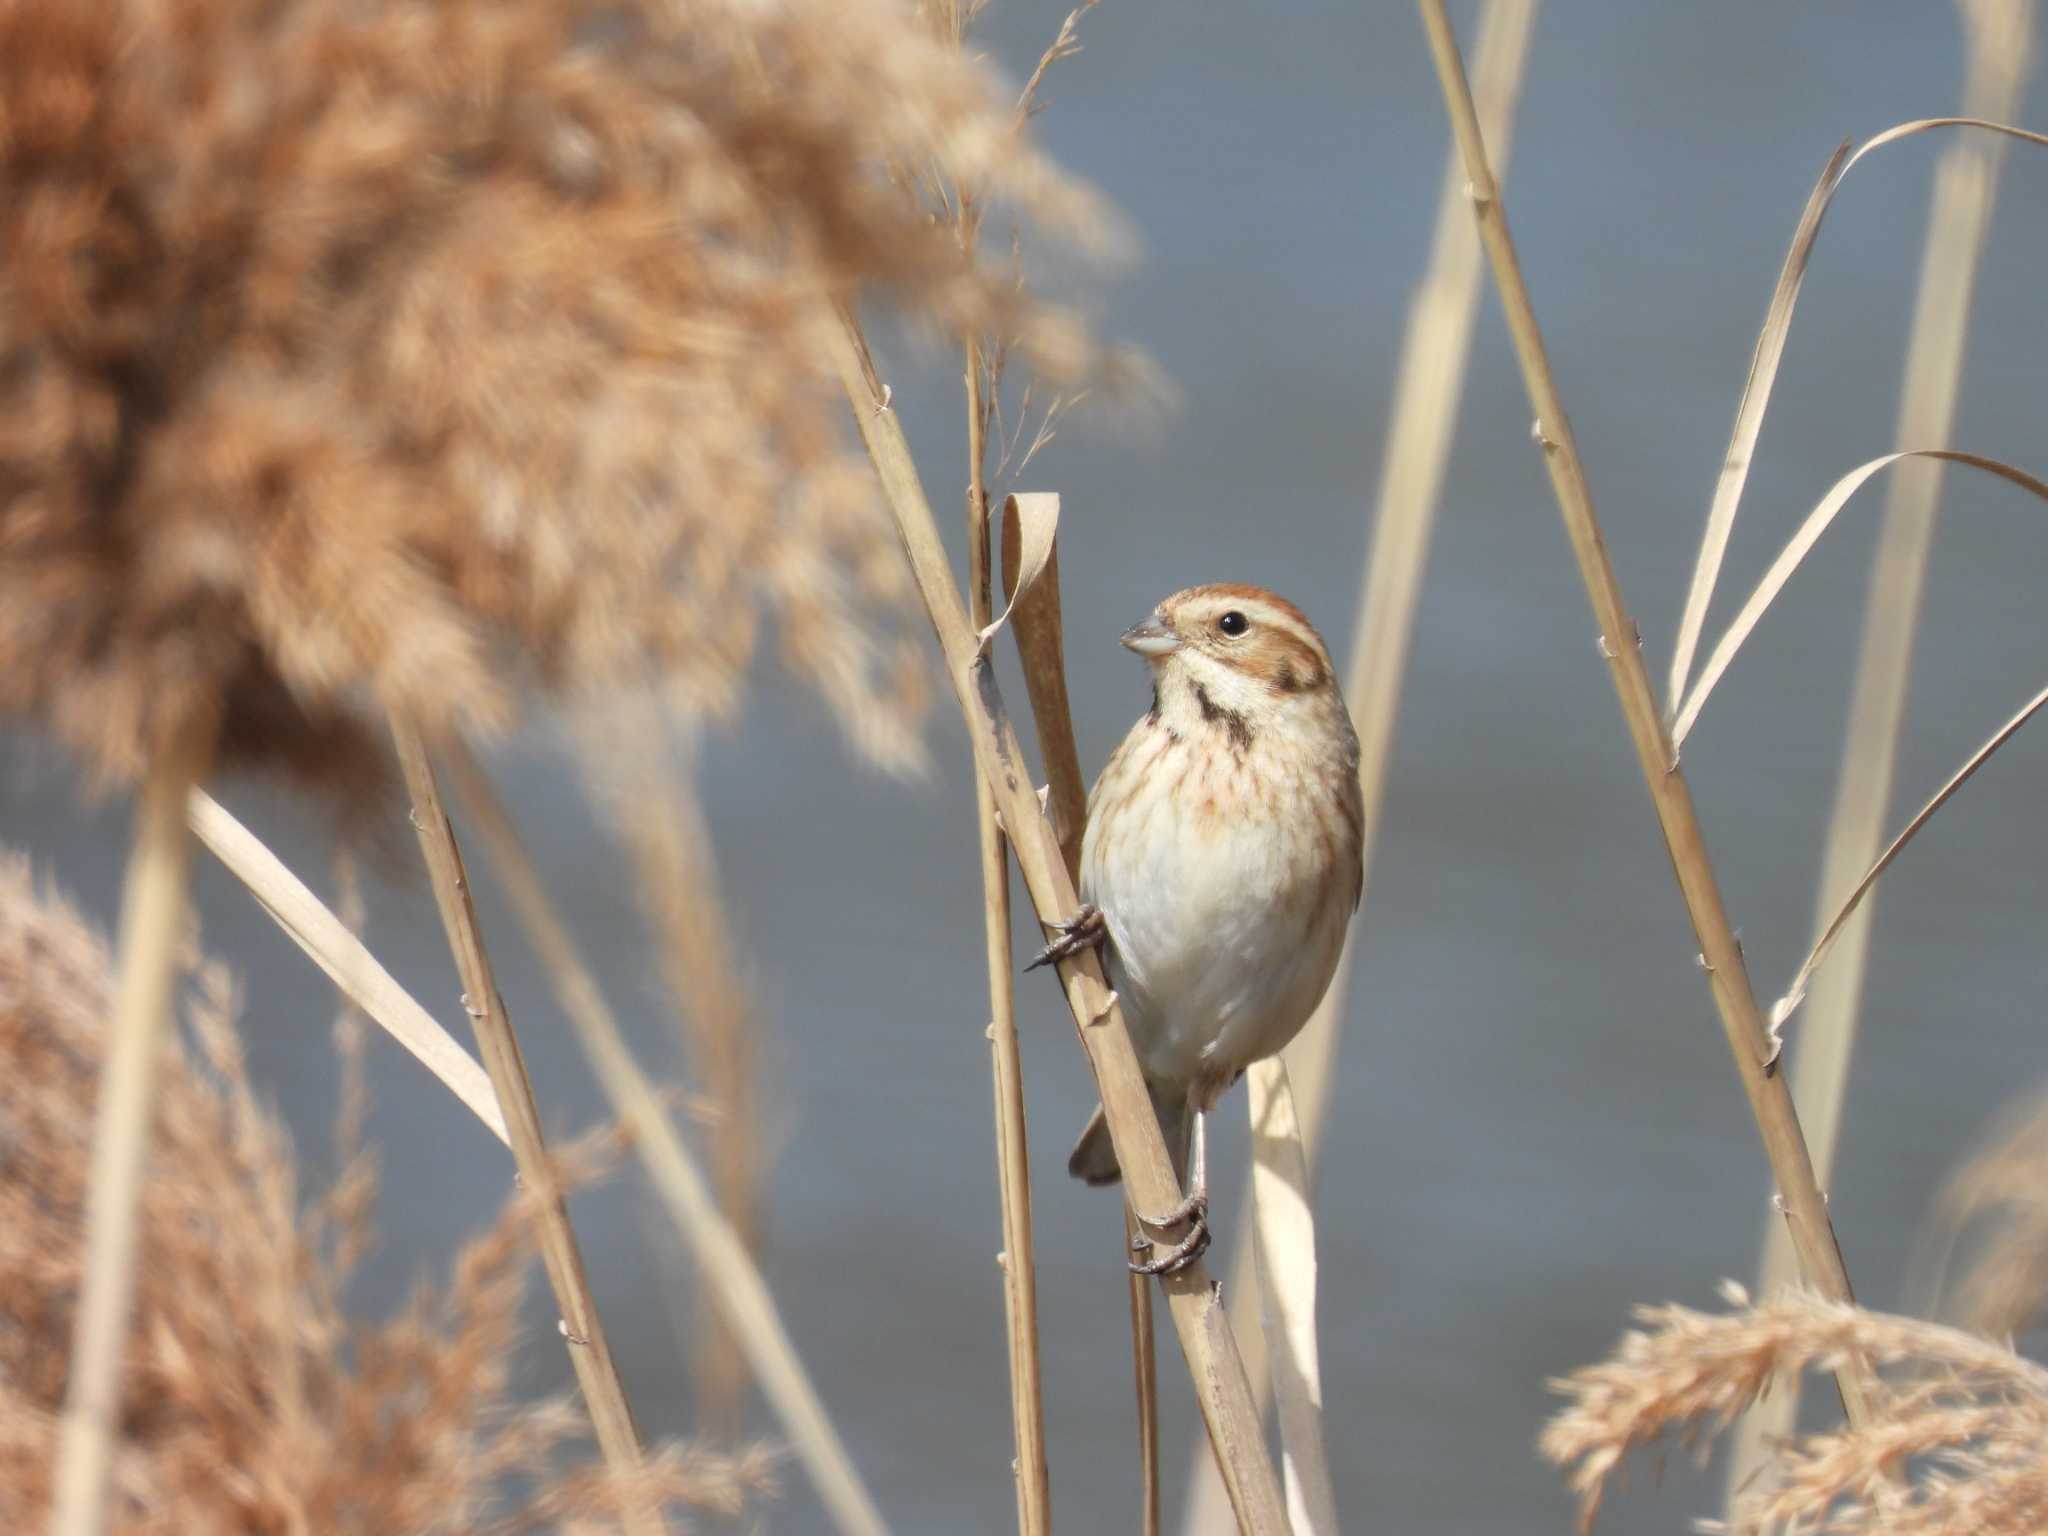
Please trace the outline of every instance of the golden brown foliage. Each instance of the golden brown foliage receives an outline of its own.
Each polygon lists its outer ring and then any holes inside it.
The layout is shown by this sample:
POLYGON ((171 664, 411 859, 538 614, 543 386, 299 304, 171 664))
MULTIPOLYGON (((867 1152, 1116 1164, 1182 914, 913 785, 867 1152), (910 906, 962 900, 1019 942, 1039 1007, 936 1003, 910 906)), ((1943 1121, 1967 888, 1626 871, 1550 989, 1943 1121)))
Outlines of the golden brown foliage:
POLYGON ((1730 1524, 1701 1527, 1738 1533, 1893 1533, 1897 1536, 2028 1536, 2048 1528, 2048 1372, 2004 1343, 1948 1326, 1833 1303, 1797 1289, 1755 1304, 1732 1282, 1725 1289, 1735 1310, 1716 1316, 1673 1305, 1638 1309, 1646 1330, 1626 1333, 1613 1356, 1554 1385, 1572 1400, 1544 1429, 1541 1452, 1563 1468, 1581 1501, 1581 1530, 1589 1529, 1626 1453, 1675 1430, 1690 1444, 1721 1433, 1779 1378, 1810 1369, 1837 1370, 1853 1356, 1894 1372, 1878 1390, 1870 1423, 1795 1437, 1775 1449, 1776 1483, 1761 1480, 1735 1500, 1730 1524))
POLYGON ((106 775, 132 777, 179 718, 217 713, 224 754, 337 778, 378 750, 359 710, 395 707, 434 727, 501 723, 526 682, 573 689, 652 669, 699 710, 730 705, 766 615, 791 666, 815 685, 871 755, 901 762, 918 750, 907 726, 922 691, 902 619, 909 588, 852 459, 819 340, 835 306, 877 295, 946 330, 1018 329, 1048 368, 1077 363, 1078 333, 969 256, 885 166, 929 160, 1050 224, 1087 234, 1100 211, 1025 146, 981 70, 876 0, 0 0, 0 709, 37 715, 106 775))
MULTIPOLYGON (((121 1536, 312 1531, 331 1536, 480 1536, 484 1533, 615 1531, 616 1487, 598 1462, 569 1452, 588 1427, 570 1403, 514 1404, 506 1382, 518 1347, 528 1224, 513 1205, 458 1253, 445 1289, 421 1289, 397 1318, 375 1327, 349 1320, 339 1294, 366 1244, 375 1173, 358 1150, 326 1197, 301 1213, 295 1157, 283 1130, 256 1100, 240 1061, 231 984, 219 966, 199 965, 185 1015, 191 1035, 165 1064, 143 1214, 144 1264, 125 1384, 114 1532, 121 1536)), ((47 1502, 82 1249, 78 1236, 111 965, 104 945, 62 901, 36 897, 25 860, 0 853, 0 1077, 9 1087, 0 1119, 0 1529, 37 1529, 47 1502)), ((737 1510, 766 1486, 759 1454, 725 1458, 673 1447, 648 1459, 649 1494, 672 1504, 737 1510)), ((360 1100, 344 1099, 343 1124, 360 1123, 360 1100)))

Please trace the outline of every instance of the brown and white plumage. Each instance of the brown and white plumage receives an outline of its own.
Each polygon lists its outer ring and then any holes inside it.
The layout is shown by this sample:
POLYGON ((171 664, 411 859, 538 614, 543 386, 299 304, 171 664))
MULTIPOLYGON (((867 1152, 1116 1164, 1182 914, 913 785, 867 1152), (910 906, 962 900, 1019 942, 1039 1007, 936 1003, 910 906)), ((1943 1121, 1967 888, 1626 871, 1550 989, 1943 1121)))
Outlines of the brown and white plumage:
MULTIPOLYGON (((1258 587, 1218 583, 1169 596, 1122 640, 1151 666, 1154 700, 1109 761, 1091 794, 1081 871, 1082 896, 1101 913, 1105 960, 1171 1149, 1184 1178, 1192 1123, 1251 1063, 1280 1051, 1303 1026, 1329 985, 1362 884, 1362 812, 1356 737, 1325 644, 1298 607, 1258 587)), ((1120 1177, 1100 1111, 1069 1159, 1070 1173, 1092 1184, 1120 1177)))

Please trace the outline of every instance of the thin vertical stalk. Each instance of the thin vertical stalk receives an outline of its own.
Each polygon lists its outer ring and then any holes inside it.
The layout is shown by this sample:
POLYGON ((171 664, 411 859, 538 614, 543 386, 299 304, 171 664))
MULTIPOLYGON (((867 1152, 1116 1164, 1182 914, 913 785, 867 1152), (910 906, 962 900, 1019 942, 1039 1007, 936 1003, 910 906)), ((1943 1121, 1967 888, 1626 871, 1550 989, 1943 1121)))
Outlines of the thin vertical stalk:
MULTIPOLYGON (((1724 1033, 1761 1136, 1805 1281, 1828 1300, 1851 1303, 1853 1290, 1796 1113, 1719 889, 1687 782, 1677 760, 1642 657, 1639 630, 1626 608, 1610 563, 1569 419, 1564 411, 1522 273, 1443 0, 1418 0, 1424 25, 1468 178, 1473 206, 1536 418, 1534 430, 1589 597, 1609 670, 1696 937, 1724 1033)), ((1866 1361, 1851 1357, 1836 1375, 1849 1421, 1860 1425, 1870 1418, 1871 1373, 1866 1361)))
POLYGON ((794 1349, 763 1277, 731 1226, 718 1211, 706 1179, 673 1127, 660 1096, 633 1056, 614 1015, 558 913, 519 834, 484 773, 459 738, 449 737, 439 748, 528 937, 550 975, 556 994, 653 1188, 725 1309, 726 1318, 837 1530, 853 1536, 882 1536, 886 1529, 794 1349))
POLYGON ((422 736, 412 722, 393 716, 390 729, 412 804, 412 815, 444 930, 464 990, 463 1005, 472 1021, 480 1055, 506 1119, 510 1145, 528 1200, 543 1264, 562 1316, 563 1332, 602 1455, 618 1483, 627 1529, 653 1536, 666 1527, 640 1494, 641 1447, 633 1416, 609 1346, 547 1145, 528 1073, 478 925, 463 859, 422 736))
MULTIPOLYGON (((1046 925, 1073 916, 1079 901, 1054 828, 1037 801, 1019 741, 968 616, 906 440, 854 319, 847 315, 829 338, 832 357, 885 496, 940 647, 981 773, 990 785, 1039 920, 1046 925)), ((1241 1528, 1256 1533, 1285 1533, 1286 1517, 1237 1344, 1205 1266, 1198 1262, 1160 1280, 1241 1528)), ((1169 1211, 1182 1196, 1126 1027, 1096 955, 1088 950, 1060 961, 1058 972, 1081 1041, 1090 1059, 1129 1199, 1138 1210, 1169 1211)))
MULTIPOLYGON (((1052 1529, 1039 1349, 1035 1251, 1021 1058, 1015 1017, 1007 850, 988 783, 976 774, 976 818, 984 903, 984 938, 989 985, 991 1066, 1003 1247, 999 1261, 1003 1280, 1015 1450, 1014 1476, 1019 1528, 1026 1536, 1045 1536, 1052 1529)), ((964 351, 969 480, 966 500, 970 615, 977 631, 990 623, 993 614, 990 521, 985 475, 984 367, 980 342, 969 340, 964 351)))
MULTIPOLYGON (((1430 542, 1458 417, 1485 268, 1456 145, 1446 163, 1429 259, 1409 307, 1372 522, 1372 537, 1354 615, 1346 702, 1360 739, 1359 775, 1364 807, 1361 908, 1325 998, 1281 1059, 1295 1090, 1304 1153, 1312 1170, 1331 1092, 1357 939, 1369 911, 1375 848, 1406 668, 1430 542)), ((1537 0, 1486 0, 1479 17, 1474 59, 1474 99, 1500 175, 1504 176, 1537 0)), ((1253 1248, 1241 1248, 1227 1293, 1255 1392, 1263 1403, 1269 1386, 1253 1248)), ((1227 1512, 1213 1474, 1200 1470, 1183 1529, 1191 1536, 1226 1529, 1227 1512)), ((1255 1077, 1278 1069, 1261 1062, 1250 1070, 1255 1077)), ((1250 1196, 1239 1224, 1249 1227, 1250 1196)))
MULTIPOLYGON (((1037 582, 1020 596, 1015 593, 1021 574, 1021 522, 1015 497, 1005 500, 1002 540, 1002 585, 1005 598, 1016 600, 1011 621, 1046 783, 1047 808, 1068 874, 1078 887, 1081 849, 1087 818, 1087 793, 1080 768, 1066 684, 1058 545, 1055 541, 1037 582)), ((1160 1528, 1160 1455, 1156 1356, 1151 1287, 1147 1276, 1127 1272, 1139 1454, 1142 1536, 1156 1536, 1160 1528)), ((1123 1235, 1127 1250, 1139 1230, 1127 1207, 1123 1235)))
MULTIPOLYGON (((1848 722, 1817 892, 1816 934, 1823 933, 1883 846, 1910 680, 1910 669, 1943 472, 1940 460, 1902 463, 1892 475, 1870 582, 1848 722)), ((1990 223, 2005 140, 1988 136, 1957 138, 1937 164, 1894 439, 1897 449, 1941 448, 1950 442, 1976 278, 1990 223)), ((1865 978, 1876 899, 1874 890, 1841 928, 1827 966, 1816 972, 1789 1063, 1791 1090, 1806 1125, 1818 1179, 1825 1188, 1831 1181, 1865 978)), ((2007 122, 2016 114, 2027 70, 2032 21, 2030 0, 1962 0, 1969 54, 1961 116, 2007 122)), ((1732 1440, 1727 1499, 1750 1484, 1796 1421, 1801 1382, 1784 1379, 1743 1418, 1732 1440)), ((1797 1261, 1783 1225, 1766 1222, 1758 1296, 1768 1298, 1797 1277, 1797 1261)))
MULTIPOLYGON (((632 699, 607 721, 623 750, 589 750, 580 754, 594 788, 604 792, 632 861, 640 902, 655 938, 660 973, 676 1010, 693 1076, 715 1112, 706 1134, 712 1183, 722 1213, 750 1254, 760 1250, 761 1120, 758 1013, 735 958, 740 950, 723 901, 713 838, 697 792, 694 768, 672 745, 653 695, 632 699)), ((741 1436, 749 1381, 745 1359, 708 1284, 696 1287, 695 1381, 700 1432, 730 1442, 741 1436)))
POLYGON ((139 798, 121 905, 117 989, 101 1075, 86 1212, 86 1251, 81 1294, 73 1325, 68 1377, 49 1529, 53 1536, 99 1536, 108 1526, 108 1494, 121 1417, 123 1367, 134 1305, 143 1185, 155 1103, 154 1083, 165 1043, 187 894, 190 848, 185 821, 186 799, 210 762, 217 728, 211 715, 200 714, 181 722, 150 767, 139 798))

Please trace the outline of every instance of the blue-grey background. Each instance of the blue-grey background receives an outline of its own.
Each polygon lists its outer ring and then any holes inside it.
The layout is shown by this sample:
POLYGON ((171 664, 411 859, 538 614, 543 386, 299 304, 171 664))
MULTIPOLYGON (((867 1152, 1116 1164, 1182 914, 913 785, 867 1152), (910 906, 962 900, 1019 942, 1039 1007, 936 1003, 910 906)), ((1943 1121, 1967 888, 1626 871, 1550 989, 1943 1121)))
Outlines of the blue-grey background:
MULTIPOLYGON (((1553 1377, 1607 1349, 1637 1301, 1711 1302, 1718 1278, 1752 1274, 1767 1181, 1535 450, 1506 337, 1489 297, 1421 608, 1320 1189, 1325 1390, 1340 1500, 1353 1529, 1490 1533, 1566 1530, 1571 1506, 1532 1448, 1553 1377)), ((1421 271, 1447 144, 1442 109, 1409 5, 1105 2, 1050 83, 1043 137, 1130 214, 1146 256, 1105 293, 1109 329, 1147 348, 1179 386, 1180 409, 1144 434, 1071 424, 1030 477, 1064 493, 1069 660, 1083 757, 1092 771, 1145 701, 1142 673, 1113 637, 1162 594, 1199 579, 1251 579, 1296 597, 1344 654, 1406 300, 1421 271)), ((766 1264, 800 1349, 898 1531, 999 1531, 1012 1520, 978 892, 966 747, 944 699, 933 716, 934 780, 910 787, 854 770, 801 690, 767 677, 743 723, 707 744, 704 789, 768 1023, 773 1179, 766 1264)), ((1507 204, 1623 582, 1661 679, 1699 526, 1771 284, 1807 189, 1836 142, 1958 106, 1963 58, 1955 7, 1554 0, 1539 15, 1507 204)), ((2040 1076, 2044 737, 2019 739, 1910 852, 1887 883, 1833 1209, 1862 1297, 1893 1306, 1927 1197, 1991 1112, 2040 1076)), ((1775 993, 1803 953, 1878 497, 1849 513, 1718 694, 1686 753, 1702 816, 1761 988, 1775 993)), ((1936 139, 1918 139, 1859 167, 1824 230, 1722 591, 1742 592, 1835 476, 1888 448, 1936 139)), ((1022 988, 1056 1518, 1067 1532, 1130 1530, 1137 1501, 1115 1201, 1068 1184, 1061 1163, 1092 1094, 1052 985, 1022 988)), ((1951 474, 1930 589, 1895 821, 2039 684, 2042 509, 2003 485, 1951 474)), ((503 1156, 393 1047, 375 1052, 385 1240, 357 1300, 383 1311, 507 1193, 503 1156)), ((1956 443, 2042 471, 2048 344, 2038 279, 2048 238, 2048 156, 2013 152, 1980 285, 1956 443)), ((498 756, 519 812, 650 1061, 676 1058, 621 860, 598 834, 565 756, 540 728, 498 756)), ((253 1067, 320 1166, 334 1089, 328 986, 204 857, 196 881, 210 946, 243 970, 253 1067)), ((688 1279, 630 1177, 579 1200, 577 1215, 630 1390, 652 1430, 687 1430, 688 1279)), ((111 922, 126 812, 80 808, 64 761, 22 733, 0 738, 0 831, 111 922)), ((482 909, 551 1122, 579 1126, 600 1113, 596 1091, 487 884, 482 909)), ((895 399, 942 510, 964 478, 955 364, 948 355, 892 358, 895 399)), ((381 956, 452 1023, 456 989, 423 880, 374 887, 368 938, 381 956)), ((1675 1456, 1659 1487, 1646 1461, 1602 1529, 1676 1533, 1719 1491, 1675 1456)), ((998 0, 980 35, 1012 79, 1027 71, 1065 5, 998 0)), ((222 791, 304 871, 325 869, 319 827, 261 785, 222 791)), ((1187 1389, 1162 1334, 1173 1512, 1193 1421, 1187 1389)), ((568 1382, 546 1302, 536 1296, 528 1382, 568 1382)), ((793 1466, 772 1530, 823 1528, 793 1466)), ((1236 1113, 1218 1147, 1228 1213, 1244 1155, 1236 1113)))

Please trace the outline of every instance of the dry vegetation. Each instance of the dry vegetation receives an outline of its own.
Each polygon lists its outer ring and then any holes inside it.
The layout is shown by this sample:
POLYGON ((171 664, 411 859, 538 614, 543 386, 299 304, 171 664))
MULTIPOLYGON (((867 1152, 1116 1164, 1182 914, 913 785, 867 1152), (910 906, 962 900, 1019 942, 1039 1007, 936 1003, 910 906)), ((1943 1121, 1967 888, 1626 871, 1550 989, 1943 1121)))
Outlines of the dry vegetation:
POLYGON ((1006 322, 1048 366, 1078 362, 1074 327, 1021 305, 1007 271, 976 262, 877 166, 917 158, 1074 232, 1104 227, 1093 201, 1022 146, 981 71, 874 0, 596 4, 596 0, 321 1, 16 2, 0 8, 0 643, 0 708, 37 714, 101 772, 128 779, 187 715, 217 714, 224 753, 353 785, 376 748, 366 702, 435 726, 503 723, 524 682, 582 688, 653 670, 686 705, 730 706, 764 615, 775 618, 789 663, 830 702, 863 750, 888 763, 914 760, 921 679, 900 627, 909 590, 846 440, 822 345, 837 306, 876 296, 951 332, 1006 322))
MULTIPOLYGON (((1834 1304, 1795 1288, 1754 1303, 1738 1285, 1725 1286, 1732 1311, 1716 1316, 1677 1306, 1644 1307, 1638 1314, 1646 1329, 1627 1333, 1611 1357, 1556 1384, 1572 1400, 1542 1434, 1542 1453, 1563 1466, 1581 1502, 1581 1529, 1589 1528, 1626 1454, 1672 1430, 1700 1450, 1776 1384, 1857 1357, 1887 1370, 1865 1424, 1786 1437, 1768 1448, 1771 1477, 1734 1490, 1727 1526, 1737 1536, 1884 1531, 1902 1536, 2021 1536, 2048 1528, 2048 1369, 2018 1354, 1999 1323, 2034 1315, 2043 1304, 2040 1225, 2037 1216, 2011 1223, 1990 1243, 1963 1285, 1964 1328, 1834 1304)), ((2024 1170, 2030 1212, 2048 1178, 2048 1157, 2036 1123, 1964 1172, 1952 1196, 1965 1207, 2000 1203, 2016 1194, 2005 1180, 2024 1170)))
MULTIPOLYGON (((752 1012, 701 815, 649 697, 689 723, 735 711, 765 625, 865 758, 898 771, 919 765, 926 677, 910 623, 921 596, 977 753, 1020 1529, 1050 1529, 1025 1139, 1007 943, 1011 852, 1042 919, 1070 915, 1079 793, 1059 668, 1057 583, 1016 617, 1049 774, 1032 774, 987 668, 993 480, 1030 462, 1071 393, 1110 367, 1075 321, 1021 289, 1014 250, 983 254, 988 208, 1091 245, 1115 243, 1108 214, 1022 135, 1047 68, 1078 51, 1070 14, 1017 102, 1000 99, 966 47, 975 1, 701 0, 0 0, 0 711, 39 721, 107 784, 156 779, 154 868, 176 890, 163 842, 208 760, 284 771, 352 809, 396 806, 385 739, 398 729, 416 802, 439 804, 427 745, 452 768, 555 985, 716 1297, 704 1420, 732 1435, 751 1370, 845 1530, 881 1531, 747 1255, 759 1176, 752 1012), (592 780, 612 801, 713 1105, 716 1204, 462 741, 506 727, 535 690, 581 705, 592 780), (964 347, 971 559, 965 603, 857 316, 880 304, 964 347), (1003 406, 1012 356, 1053 389, 1003 406), (1051 821, 1030 796, 1038 776, 1054 780, 1051 821)), ((666 1448, 589 1457, 581 1409, 509 1397, 532 1224, 515 1201, 392 1321, 362 1324, 344 1306, 375 1192, 357 1087, 342 1108, 346 1157, 334 1188, 308 1201, 288 1138, 242 1072, 226 972, 188 959, 180 1029, 161 1054, 107 1530, 378 1533, 645 1530, 648 1510, 745 1512, 770 1490, 760 1452, 666 1448)), ((2048 1374, 2004 1344, 2048 1299, 2048 1110, 1962 1173, 1942 1213, 1952 1236, 1996 1205, 2010 1218, 1966 1272, 1961 1328, 1857 1310, 1767 1027, 1678 768, 1677 743, 1778 588, 1760 589, 1688 697, 1684 686, 1819 216, 1854 158, 1832 163, 1788 263, 1716 501, 1667 701, 1657 701, 1611 572, 1441 4, 1423 0, 1469 180, 1622 702, 1759 1128, 1795 1216, 1809 1285, 1719 1315, 1651 1308, 1612 1360, 1578 1373, 1544 1441, 1592 1516, 1627 1453, 1669 1431, 1711 1437, 1785 1375, 1838 1372, 1852 1422, 1776 1448, 1777 1482, 1745 1489, 1730 1515, 1737 1531, 2015 1533, 2048 1527, 2048 1374)), ((4 854, 0 863, 0 1523, 28 1530, 48 1507, 85 1269, 95 1092, 118 999, 106 946, 4 854)), ((1239 1527, 1279 1533, 1289 1522, 1235 1334, 1200 1265, 1163 1283, 1239 1527)), ((1114 1003, 1091 956, 1061 971, 1136 1200, 1163 1208, 1176 1190, 1114 1003)), ((1423 538, 1408 529, 1360 634, 1388 640, 1367 773, 1381 772, 1423 538)), ((465 893, 443 910, 497 1039, 496 1096, 531 1091, 465 893)), ((1455 366, 1418 390, 1417 442, 1455 418, 1455 366)), ((1439 262, 1464 273, 1445 323, 1460 355, 1477 285, 1470 240, 1439 262)), ((446 894, 467 891, 449 823, 427 819, 446 894)), ((1308 1530, 1302 1464, 1318 1426, 1290 1424, 1290 1502, 1308 1530)), ((1150 1290, 1132 1293, 1147 1375, 1150 1290)), ((1306 1184, 1300 1126, 1277 1149, 1306 1184)), ((549 1169, 530 1104, 524 1160, 549 1169)), ((1814 540, 1875 464, 1809 524, 1814 540)))
MULTIPOLYGON (((375 1242, 376 1161, 357 1141, 365 1110, 357 1073, 341 1107, 339 1174, 324 1192, 306 1191, 289 1135, 250 1087, 234 1026, 234 985, 221 965, 192 961, 184 1030, 161 1074, 156 1146, 143 1198, 145 1265, 129 1357, 111 1530, 122 1536, 180 1536, 200 1532, 319 1532, 326 1536, 616 1531, 618 1487, 588 1453, 583 1414, 569 1401, 515 1402, 508 1390, 525 1331, 520 1310, 533 1255, 516 1201, 464 1242, 442 1283, 420 1286, 401 1312, 383 1323, 355 1321, 344 1307, 350 1275, 375 1242)), ((0 853, 0 1258, 0 1525, 35 1530, 45 1516, 67 1360, 61 1348, 78 1295, 86 1155, 113 980, 107 946, 62 899, 33 888, 25 860, 0 853)), ((757 1450, 724 1456, 678 1444, 648 1458, 641 1490, 675 1510, 741 1511, 771 1492, 771 1461, 757 1450)), ((565 1153, 565 1171, 593 1173, 604 1148, 588 1142, 565 1153)))

